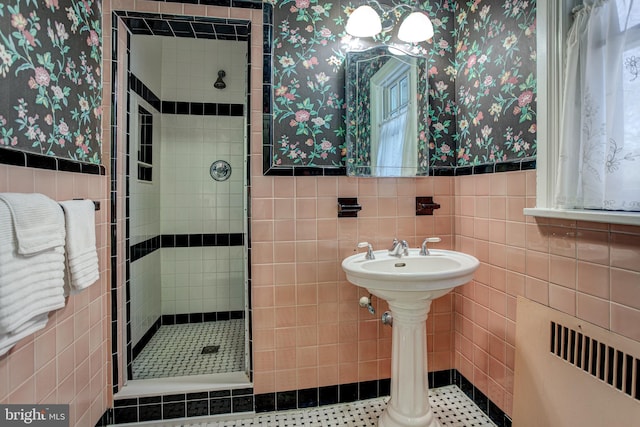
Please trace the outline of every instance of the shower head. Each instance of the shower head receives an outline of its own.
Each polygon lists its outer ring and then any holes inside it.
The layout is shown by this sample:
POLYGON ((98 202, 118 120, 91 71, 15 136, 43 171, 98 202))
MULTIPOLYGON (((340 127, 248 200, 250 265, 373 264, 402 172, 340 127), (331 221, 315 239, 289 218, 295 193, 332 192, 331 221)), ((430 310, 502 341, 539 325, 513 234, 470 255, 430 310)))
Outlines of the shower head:
POLYGON ((222 80, 226 75, 225 71, 221 70, 218 73, 218 77, 214 84, 214 87, 217 89, 222 89, 226 88, 226 85, 224 81, 222 80))

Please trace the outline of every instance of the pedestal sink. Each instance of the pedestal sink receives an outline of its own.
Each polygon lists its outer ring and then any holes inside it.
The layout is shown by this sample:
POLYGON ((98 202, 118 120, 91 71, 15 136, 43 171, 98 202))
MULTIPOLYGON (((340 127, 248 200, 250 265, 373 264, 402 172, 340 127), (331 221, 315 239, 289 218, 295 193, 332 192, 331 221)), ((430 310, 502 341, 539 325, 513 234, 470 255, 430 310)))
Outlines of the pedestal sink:
POLYGON ((409 254, 401 257, 390 256, 388 251, 373 251, 375 259, 366 259, 366 253, 360 253, 344 259, 342 267, 351 283, 366 289, 372 294, 387 301, 393 316, 391 391, 391 397, 386 409, 378 421, 378 427, 398 427, 402 426, 423 427, 441 427, 433 413, 428 398, 428 388, 426 362, 427 353, 426 342, 426 321, 432 300, 449 292, 455 287, 469 282, 479 265, 479 261, 475 257, 454 251, 431 249, 429 255, 419 255, 419 249, 410 249, 409 254))

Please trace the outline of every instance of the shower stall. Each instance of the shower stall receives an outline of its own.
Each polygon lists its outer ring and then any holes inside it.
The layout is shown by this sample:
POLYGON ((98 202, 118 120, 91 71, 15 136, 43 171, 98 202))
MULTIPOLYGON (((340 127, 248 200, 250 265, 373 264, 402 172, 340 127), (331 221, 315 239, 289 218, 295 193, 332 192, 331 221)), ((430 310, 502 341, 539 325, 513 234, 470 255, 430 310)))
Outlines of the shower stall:
POLYGON ((131 32, 128 43, 128 69, 126 189, 126 227, 129 270, 126 297, 126 331, 127 379, 138 380, 238 372, 248 373, 247 264, 247 164, 246 160, 248 31, 246 22, 206 20, 188 22, 183 18, 151 17, 147 15, 137 18, 122 18, 131 32))

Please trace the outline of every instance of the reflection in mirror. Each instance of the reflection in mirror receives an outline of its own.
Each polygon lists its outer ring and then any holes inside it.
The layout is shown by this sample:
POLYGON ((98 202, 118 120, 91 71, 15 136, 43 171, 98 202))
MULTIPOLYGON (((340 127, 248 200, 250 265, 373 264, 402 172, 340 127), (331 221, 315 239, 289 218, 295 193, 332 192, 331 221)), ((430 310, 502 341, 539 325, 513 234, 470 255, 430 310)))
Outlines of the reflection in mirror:
POLYGON ((397 49, 384 46, 379 46, 365 51, 348 52, 346 61, 347 143, 347 174, 353 176, 392 177, 428 176, 428 123, 427 58, 407 55, 397 49))

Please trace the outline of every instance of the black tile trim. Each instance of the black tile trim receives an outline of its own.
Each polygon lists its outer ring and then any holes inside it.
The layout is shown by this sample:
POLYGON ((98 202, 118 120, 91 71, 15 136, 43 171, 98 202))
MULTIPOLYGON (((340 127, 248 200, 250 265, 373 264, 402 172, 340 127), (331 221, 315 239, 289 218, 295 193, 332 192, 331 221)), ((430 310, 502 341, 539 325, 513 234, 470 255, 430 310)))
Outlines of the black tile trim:
MULTIPOLYGON (((113 12, 112 39, 117 40, 117 17, 137 16, 138 22, 142 24, 141 29, 163 31, 167 29, 172 33, 175 29, 169 23, 161 21, 166 19, 189 22, 197 37, 207 32, 207 27, 214 32, 228 32, 217 38, 228 40, 234 39, 230 32, 233 27, 236 34, 235 39, 246 42, 249 49, 251 45, 250 29, 251 21, 235 19, 205 18, 190 16, 116 11, 113 12), (145 22, 146 17, 150 21, 145 22), (226 24, 221 26, 216 24, 226 24)), ((137 252, 142 251, 138 256, 142 256, 153 251, 155 247, 234 246, 250 242, 242 233, 234 234, 211 235, 207 234, 158 236, 159 246, 152 241, 135 248, 137 252)), ((243 116, 247 105, 251 105, 250 76, 247 83, 247 99, 245 104, 181 103, 179 107, 177 103, 165 102, 165 108, 191 114, 214 115, 224 114, 243 116)), ((199 321, 241 319, 245 317, 244 312, 231 312, 227 313, 203 313, 181 314, 174 316, 175 323, 185 323, 199 321)), ((144 99, 150 99, 161 112, 164 104, 159 98, 157 103, 150 90, 140 82, 128 78, 127 83, 126 102, 128 107, 130 100, 131 92, 137 91, 144 99)), ((129 210, 129 175, 125 179, 126 198, 125 207, 125 238, 128 242, 130 237, 129 210)), ((128 317, 130 304, 129 299, 129 285, 131 256, 128 249, 125 263, 126 275, 126 292, 124 298, 128 317)), ((113 351, 113 382, 117 385, 117 351, 113 351)), ((118 123, 112 110, 111 126, 115 137, 118 123)), ((116 81, 117 62, 112 60, 112 80, 116 81)), ((128 357, 132 354, 132 343, 128 340, 126 348, 128 357)), ((116 261, 117 251, 112 244, 112 266, 116 261)), ((250 133, 251 118, 246 116, 247 135, 250 133)), ((110 164, 115 178, 116 155, 112 155, 114 161, 110 164)), ((130 49, 130 33, 139 33, 132 30, 127 33, 127 49, 130 49)), ((127 121, 126 153, 130 152, 128 138, 129 132, 127 121)), ((112 179, 112 198, 116 195, 115 186, 116 180, 112 179)), ((250 187, 250 171, 247 165, 246 172, 247 183, 250 187)), ((112 89, 112 104, 116 104, 115 89, 112 89)), ((247 402, 238 401, 234 403, 237 409, 247 402)), ((129 154, 126 154, 126 170, 129 170, 129 154)), ((114 43, 113 58, 117 57, 117 45, 114 43)), ((131 378, 131 363, 127 367, 128 378, 131 378)), ((251 62, 248 58, 246 72, 250 72, 251 62)), ((130 340, 130 326, 127 322, 127 336, 130 340)), ((159 34, 157 35, 184 36, 186 34, 159 34)), ((112 238, 115 242, 115 227, 112 227, 112 238)), ((252 301, 250 287, 248 291, 248 300, 252 301)), ((248 373, 250 380, 254 376, 251 369, 248 373)), ((226 406, 224 402, 222 406, 231 408, 231 399, 226 406)), ((251 8, 262 9, 262 3, 251 8)), ((249 337, 249 348, 251 353, 251 331, 249 337)), ((117 392, 118 386, 114 384, 113 393, 117 392)), ((214 38, 209 34, 205 34, 203 38, 214 38)), ((127 68, 127 73, 131 77, 131 70, 127 68)), ((116 271, 119 266, 115 265, 112 269, 116 271)), ((249 354, 249 365, 253 363, 249 354)), ((111 204, 115 208, 115 198, 111 204)), ((250 284, 250 271, 247 278, 250 284)), ((116 294, 112 301, 117 301, 116 294)), ((117 146, 114 141, 112 147, 117 146)), ((112 347, 117 348, 115 342, 112 347)), ((177 23, 176 28, 181 27, 177 23)), ((212 413, 217 413, 212 409, 212 413)))
MULTIPOLYGON (((389 378, 370 381, 272 393, 254 394, 251 388, 208 391, 209 413, 205 413, 202 403, 207 397, 206 392, 114 400, 116 418, 109 420, 116 424, 141 421, 146 409, 154 413, 162 400, 163 411, 175 411, 181 404, 188 409, 185 416, 206 415, 215 415, 248 412, 254 411, 258 413, 315 407, 385 396, 389 396, 390 386, 389 378)), ((457 385, 498 427, 512 427, 512 420, 468 380, 455 369, 428 373, 429 388, 451 385, 457 385)), ((169 413, 163 419, 175 419, 175 413, 169 413)), ((109 421, 108 413, 111 409, 101 418, 109 421)), ((96 427, 101 427, 107 424, 96 424, 96 427)))
POLYGON ((161 236, 155 236, 151 238, 137 244, 130 246, 129 250, 130 258, 130 262, 133 262, 143 257, 152 253, 161 247, 160 245, 161 241, 161 236))
POLYGON ((162 420, 200 416, 253 412, 254 408, 254 392, 252 388, 231 389, 182 394, 176 394, 114 400, 114 408, 107 411, 97 423, 95 427, 102 427, 107 425, 162 420))
MULTIPOLYGON (((297 390, 271 393, 259 394, 255 396, 255 409, 256 413, 315 407, 330 405, 341 403, 350 402, 389 395, 390 387, 390 379, 381 379, 356 383, 344 384, 297 390)), ((432 383, 431 377, 433 373, 429 373, 429 382, 432 383)), ((445 371, 448 375, 451 371, 445 371)))
MULTIPOLYGON (((228 18, 212 18, 197 16, 191 16, 145 13, 130 11, 115 11, 132 34, 137 34, 176 37, 244 41, 248 40, 248 29, 250 24, 247 20, 228 18)), ((234 0, 233 2, 226 0, 180 0, 181 3, 212 5, 227 7, 235 7, 257 9, 262 9, 262 2, 255 0, 234 0)))
POLYGON ((97 422, 96 421, 95 427, 106 427, 109 425, 113 424, 114 415, 114 411, 112 408, 108 408, 103 414, 97 422))
POLYGON ((230 311, 210 312, 196 313, 166 314, 161 316, 160 321, 161 325, 189 324, 198 323, 219 321, 243 319, 245 318, 245 312, 240 310, 235 311, 230 311))
MULTIPOLYGON (((370 381, 313 388, 280 392, 259 394, 255 395, 255 413, 307 408, 329 405, 384 396, 388 396, 390 392, 390 378, 370 381)), ((428 374, 429 387, 433 388, 451 385, 456 385, 475 402, 482 411, 499 427, 511 427, 511 419, 482 393, 477 389, 455 369, 432 372, 428 374)))
POLYGON ((478 389, 466 378, 459 372, 455 369, 451 369, 453 384, 459 387, 479 408, 481 410, 499 427, 512 427, 512 419, 507 415, 484 394, 478 389))
POLYGON ((159 329, 161 325, 161 317, 159 317, 154 323, 138 342, 138 343, 133 346, 132 351, 132 356, 129 360, 133 361, 147 344, 159 329))
MULTIPOLYGON (((117 94, 117 85, 113 84, 111 90, 111 113, 110 122, 111 126, 110 169, 110 204, 111 208, 110 225, 111 259, 110 257, 111 275, 110 291, 111 295, 111 337, 117 337, 119 329, 118 308, 118 271, 119 265, 118 261, 117 226, 117 200, 118 182, 117 178, 118 162, 118 151, 117 112, 119 100, 117 94)), ((118 350, 118 339, 111 339, 112 385, 112 394, 116 394, 119 390, 119 370, 121 354, 118 350)), ((113 83, 117 82, 118 68, 117 60, 112 59, 111 76, 113 83)), ((116 14, 112 12, 112 40, 118 40, 117 33, 117 23, 116 14)), ((112 43, 112 58, 118 58, 118 51, 119 43, 112 43)), ((112 409, 110 424, 115 423, 115 415, 112 409)), ((130 40, 127 36, 127 48, 130 40)))
POLYGON ((102 165, 88 163, 84 163, 67 159, 50 156, 13 149, 4 147, 0 147, 0 164, 5 164, 9 165, 50 170, 64 172, 69 172, 99 175, 106 175, 106 168, 102 165))
POLYGON ((219 116, 240 117, 244 116, 244 104, 218 103, 189 102, 162 100, 135 75, 132 72, 129 77, 130 88, 150 105, 158 112, 164 114, 192 115, 199 116, 219 116))
POLYGON ((136 261, 143 257, 152 253, 158 249, 163 248, 193 247, 232 246, 243 246, 245 241, 244 233, 206 233, 204 234, 177 234, 179 235, 168 234, 158 235, 129 247, 130 262, 136 261))
POLYGON ((454 176, 477 175, 491 173, 496 173, 516 171, 532 170, 536 169, 536 158, 529 157, 520 159, 512 160, 501 162, 473 165, 449 167, 451 166, 445 166, 431 167, 429 171, 429 176, 454 176))

